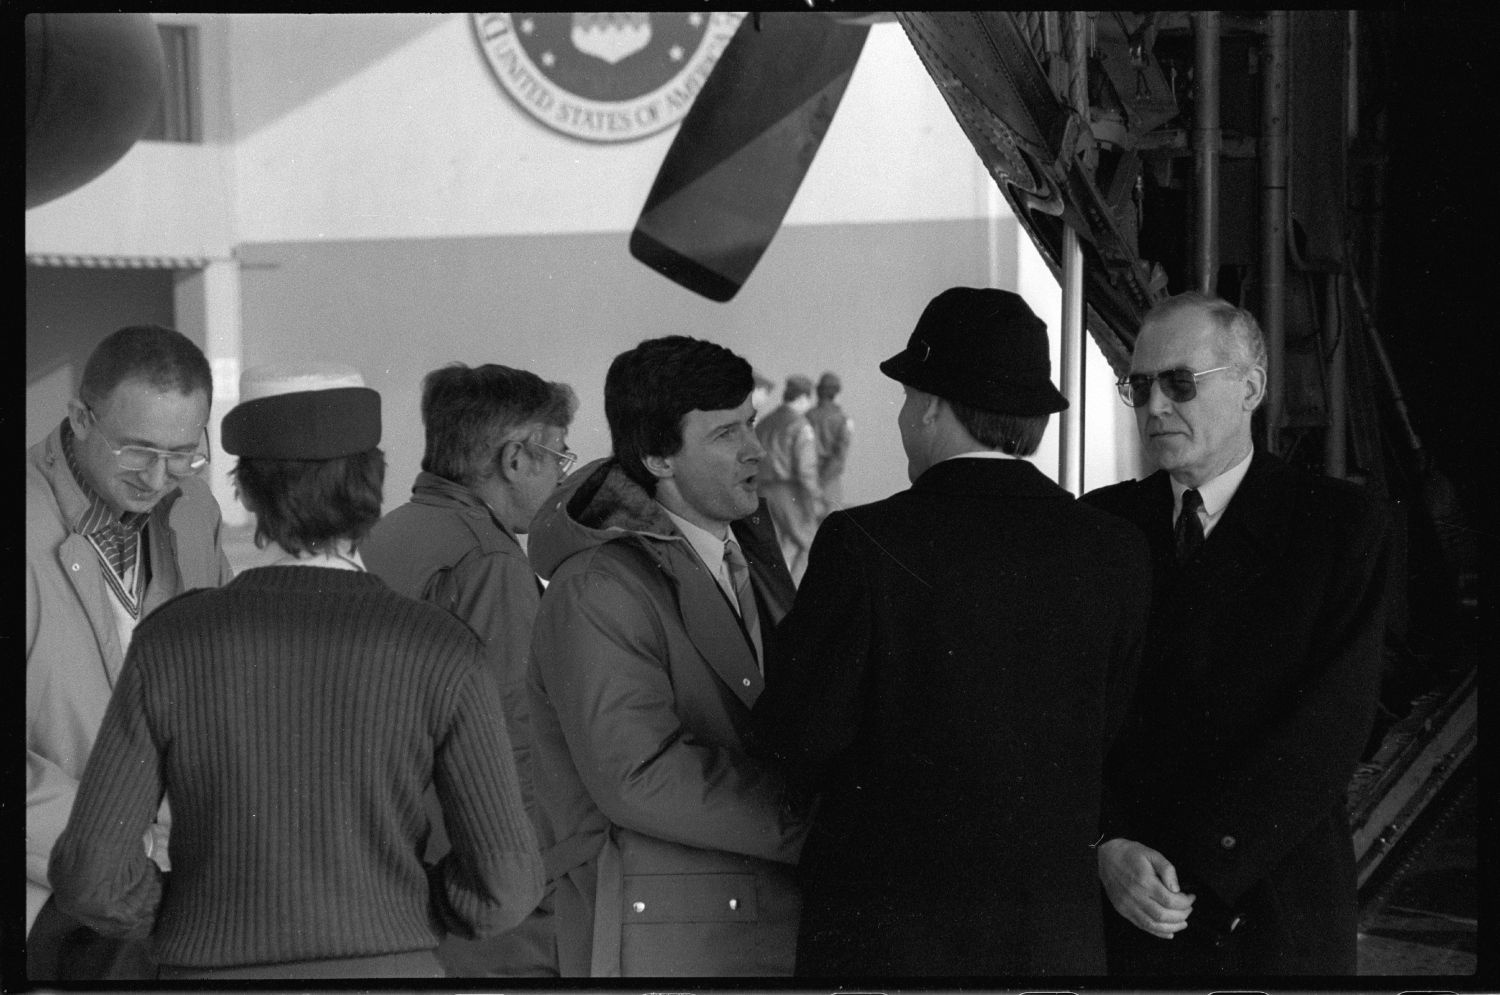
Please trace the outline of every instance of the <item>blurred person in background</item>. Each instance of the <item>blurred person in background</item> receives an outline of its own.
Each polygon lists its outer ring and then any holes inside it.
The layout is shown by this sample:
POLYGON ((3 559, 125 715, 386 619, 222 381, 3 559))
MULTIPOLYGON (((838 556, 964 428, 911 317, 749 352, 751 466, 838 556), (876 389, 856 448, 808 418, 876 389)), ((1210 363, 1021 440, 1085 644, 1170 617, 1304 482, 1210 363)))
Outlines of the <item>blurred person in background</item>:
POLYGON ((816 386, 817 404, 808 411, 806 417, 813 428, 817 451, 819 484, 821 495, 818 516, 819 521, 829 513, 843 506, 842 479, 852 438, 853 423, 835 399, 842 389, 840 377, 831 372, 821 374, 816 386))
POLYGON ((806 566, 807 555, 817 526, 821 492, 819 482, 817 447, 813 430, 806 416, 812 405, 813 382, 805 375, 795 374, 787 378, 781 405, 757 423, 756 433, 765 454, 761 461, 757 481, 761 497, 765 500, 775 525, 783 555, 794 582, 799 583, 806 566))

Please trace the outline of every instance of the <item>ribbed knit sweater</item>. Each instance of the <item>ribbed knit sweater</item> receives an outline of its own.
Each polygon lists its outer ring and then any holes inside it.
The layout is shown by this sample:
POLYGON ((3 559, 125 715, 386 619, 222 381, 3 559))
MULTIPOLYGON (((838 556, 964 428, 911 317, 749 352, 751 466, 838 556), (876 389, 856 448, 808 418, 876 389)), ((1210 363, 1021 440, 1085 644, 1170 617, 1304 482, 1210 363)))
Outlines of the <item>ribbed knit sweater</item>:
POLYGON ((161 963, 189 967, 223 967, 377 955, 433 948, 444 929, 466 936, 498 934, 520 922, 541 898, 543 875, 532 829, 524 813, 498 692, 482 669, 481 645, 471 631, 439 608, 397 595, 370 573, 298 566, 253 568, 218 590, 193 591, 174 599, 140 624, 87 767, 68 827, 54 850, 49 874, 60 908, 106 935, 152 936, 161 963), (431 869, 420 858, 430 828, 420 798, 435 783, 454 849, 431 869), (171 798, 171 875, 164 878, 141 844, 163 793, 171 798))

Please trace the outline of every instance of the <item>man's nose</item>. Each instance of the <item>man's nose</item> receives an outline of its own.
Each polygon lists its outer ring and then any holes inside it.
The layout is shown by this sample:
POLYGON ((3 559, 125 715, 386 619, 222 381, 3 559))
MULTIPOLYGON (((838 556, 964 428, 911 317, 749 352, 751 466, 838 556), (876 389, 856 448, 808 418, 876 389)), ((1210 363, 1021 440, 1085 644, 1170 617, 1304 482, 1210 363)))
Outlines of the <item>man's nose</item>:
POLYGON ((168 477, 165 458, 158 455, 149 466, 140 472, 140 476, 152 490, 161 490, 165 485, 168 477))
POLYGON ((1160 381, 1153 378, 1150 388, 1147 407, 1149 412, 1154 415, 1160 415, 1170 412, 1173 402, 1167 396, 1160 381))
POLYGON ((742 450, 742 459, 749 461, 753 460, 757 461, 764 457, 765 451, 756 433, 752 432, 747 433, 746 445, 742 450))

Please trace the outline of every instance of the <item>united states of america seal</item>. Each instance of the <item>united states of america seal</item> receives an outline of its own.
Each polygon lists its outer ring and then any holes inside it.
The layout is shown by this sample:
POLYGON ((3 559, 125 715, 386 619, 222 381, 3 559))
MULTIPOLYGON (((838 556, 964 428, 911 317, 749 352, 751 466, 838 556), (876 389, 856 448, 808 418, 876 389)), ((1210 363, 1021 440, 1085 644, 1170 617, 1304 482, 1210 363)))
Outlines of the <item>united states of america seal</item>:
POLYGON ((471 16, 478 41, 500 85, 525 111, 550 128, 588 141, 617 142, 639 139, 671 126, 683 117, 743 18, 743 12, 674 12, 476 13, 471 16))

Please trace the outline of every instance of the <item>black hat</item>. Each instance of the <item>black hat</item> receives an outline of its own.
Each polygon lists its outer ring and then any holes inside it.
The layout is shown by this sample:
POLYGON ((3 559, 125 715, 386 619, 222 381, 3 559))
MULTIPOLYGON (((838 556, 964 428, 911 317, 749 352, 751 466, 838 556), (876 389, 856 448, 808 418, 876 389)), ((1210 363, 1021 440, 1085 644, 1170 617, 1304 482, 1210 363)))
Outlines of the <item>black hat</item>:
POLYGON ((360 453, 377 447, 381 436, 380 395, 366 386, 358 371, 341 364, 318 363, 290 365, 265 365, 246 370, 241 378, 240 401, 224 418, 221 429, 223 447, 229 454, 250 458, 312 460, 327 460, 360 453))
POLYGON ((1052 382, 1046 326, 1019 295, 999 289, 956 287, 939 294, 926 307, 903 351, 879 364, 882 373, 908 386, 979 409, 1021 416, 1045 415, 1065 410, 1069 403, 1052 382))

